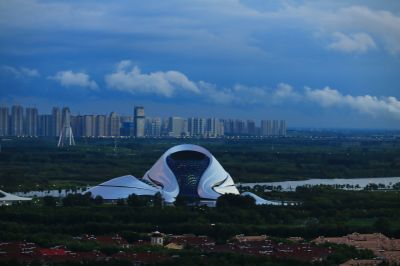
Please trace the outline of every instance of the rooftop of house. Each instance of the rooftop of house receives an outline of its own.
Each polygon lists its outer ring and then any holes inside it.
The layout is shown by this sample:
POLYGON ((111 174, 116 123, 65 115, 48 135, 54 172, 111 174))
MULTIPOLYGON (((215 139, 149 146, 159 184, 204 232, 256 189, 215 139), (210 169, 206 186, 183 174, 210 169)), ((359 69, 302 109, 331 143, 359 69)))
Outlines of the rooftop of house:
POLYGON ((380 233, 366 234, 353 233, 348 235, 340 237, 325 237, 321 236, 313 240, 314 243, 326 243, 326 242, 338 244, 344 244, 356 247, 362 249, 368 249, 374 252, 377 257, 385 257, 389 261, 395 263, 400 263, 400 239, 391 239, 384 235, 380 233))
POLYGON ((169 242, 174 243, 179 245, 194 246, 211 245, 215 245, 215 241, 210 238, 211 237, 205 236, 198 236, 191 234, 186 234, 184 235, 173 235, 168 237, 169 242))
POLYGON ((250 242, 257 241, 264 241, 268 238, 267 237, 266 235, 253 236, 237 235, 233 238, 233 239, 239 242, 247 242, 252 241, 250 242))
POLYGON ((128 242, 118 234, 110 235, 97 236, 93 235, 85 234, 80 236, 74 237, 75 240, 86 241, 94 241, 101 244, 108 245, 112 245, 121 246, 128 245, 128 242))
POLYGON ((377 259, 363 260, 351 259, 339 265, 342 266, 373 266, 380 265, 382 262, 382 260, 377 259))

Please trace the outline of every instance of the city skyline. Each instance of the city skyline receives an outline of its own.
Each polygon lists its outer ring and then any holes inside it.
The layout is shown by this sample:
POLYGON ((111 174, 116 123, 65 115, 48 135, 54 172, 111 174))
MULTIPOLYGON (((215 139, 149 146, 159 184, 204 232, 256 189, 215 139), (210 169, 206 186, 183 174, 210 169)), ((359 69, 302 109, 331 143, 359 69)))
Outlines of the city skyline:
POLYGON ((396 1, 296 1, 292 0, 271 2, 246 0, 195 1, 191 2, 175 0, 162 4, 158 2, 118 1, 114 3, 92 1, 78 2, 62 1, 18 0, 0 4, 0 104, 21 104, 27 106, 34 101, 41 110, 64 104, 81 113, 100 112, 103 107, 121 113, 130 113, 130 102, 140 103, 151 110, 150 116, 171 115, 253 118, 259 120, 266 116, 278 117, 297 127, 332 128, 377 128, 400 129, 400 78, 398 74, 400 67, 400 3, 396 1))
POLYGON ((74 143, 74 137, 134 137, 138 138, 147 137, 170 137, 174 138, 189 137, 214 138, 228 136, 243 136, 268 137, 272 136, 285 137, 287 133, 287 125, 285 120, 269 119, 261 120, 259 124, 253 119, 245 119, 231 118, 225 119, 214 117, 183 117, 179 116, 161 117, 146 117, 144 106, 134 106, 133 111, 131 115, 121 115, 116 112, 112 111, 107 114, 74 114, 69 107, 52 107, 51 114, 46 114, 40 113, 36 107, 26 107, 24 112, 24 107, 20 105, 12 105, 10 109, 8 106, 0 106, 0 136, 59 137, 59 145, 63 146, 66 143, 74 143))

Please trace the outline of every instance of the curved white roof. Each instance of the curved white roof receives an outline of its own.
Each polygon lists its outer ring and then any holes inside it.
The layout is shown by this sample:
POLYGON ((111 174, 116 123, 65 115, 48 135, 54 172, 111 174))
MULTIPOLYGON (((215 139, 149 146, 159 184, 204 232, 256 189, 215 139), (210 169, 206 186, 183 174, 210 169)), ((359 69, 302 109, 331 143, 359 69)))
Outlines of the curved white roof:
POLYGON ((244 192, 241 195, 245 196, 249 196, 255 199, 255 204, 258 205, 283 205, 279 202, 275 201, 266 200, 258 196, 253 193, 249 192, 244 192))
POLYGON ((180 163, 185 162, 186 158, 180 159, 172 159, 168 156, 184 152, 189 152, 184 155, 193 154, 192 151, 202 154, 199 161, 189 159, 190 162, 195 165, 194 168, 187 167, 185 163, 178 165, 190 172, 180 173, 180 183, 190 180, 192 187, 190 188, 196 190, 197 196, 202 199, 208 199, 215 200, 222 194, 230 193, 235 194, 239 193, 231 177, 209 151, 202 147, 190 144, 185 144, 172 147, 166 151, 146 173, 142 179, 138 179, 133 176, 129 175, 118 177, 91 188, 87 192, 91 192, 93 197, 100 196, 104 199, 114 199, 127 198, 130 194, 143 195, 154 195, 159 191, 166 202, 174 202, 180 191, 179 183, 177 177, 174 172, 167 163, 167 159, 180 163), (193 168, 196 172, 196 176, 191 174, 193 168), (199 166, 196 162, 200 162, 199 166))
POLYGON ((217 199, 222 194, 230 193, 235 194, 239 194, 230 175, 226 172, 222 166, 210 152, 201 146, 190 144, 184 144, 175 146, 166 151, 160 158, 143 177, 143 179, 154 183, 162 189, 164 197, 166 201, 174 201, 179 194, 180 190, 177 178, 166 162, 167 158, 172 154, 184 151, 191 151, 198 152, 206 156, 209 160, 208 166, 202 174, 197 186, 197 192, 199 197, 205 199, 217 199))
POLYGON ((5 192, 4 191, 0 190, 0 201, 6 202, 6 201, 10 202, 11 201, 28 201, 33 199, 31 198, 21 197, 13 195, 9 193, 5 192))
POLYGON ((118 177, 105 182, 97 186, 93 187, 83 193, 91 192, 92 197, 100 196, 104 199, 108 200, 112 200, 130 197, 128 196, 132 194, 141 195, 154 195, 161 190, 146 183, 141 181, 135 177, 131 175, 127 175, 118 177))

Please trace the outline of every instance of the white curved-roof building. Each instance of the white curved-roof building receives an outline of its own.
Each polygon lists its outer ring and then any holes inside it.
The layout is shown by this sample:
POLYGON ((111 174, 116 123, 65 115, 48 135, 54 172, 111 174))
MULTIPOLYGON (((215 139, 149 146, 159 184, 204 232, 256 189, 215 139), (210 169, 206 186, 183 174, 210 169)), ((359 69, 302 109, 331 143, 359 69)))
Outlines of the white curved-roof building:
POLYGON ((258 205, 282 205, 282 203, 277 201, 273 201, 264 199, 258 196, 251 192, 244 192, 240 195, 244 196, 248 196, 252 197, 255 201, 255 204, 258 205))
POLYGON ((171 148, 164 153, 160 158, 142 178, 155 184, 163 191, 164 200, 173 202, 178 195, 190 197, 197 197, 206 200, 215 200, 222 194, 230 193, 235 194, 239 194, 231 176, 224 169, 221 165, 211 153, 201 146, 189 144, 183 144, 171 148))
POLYGON ((127 198, 130 194, 145 195, 154 195, 159 191, 166 202, 174 202, 178 195, 188 197, 197 198, 201 200, 216 200, 220 195, 228 193, 239 194, 231 176, 224 169, 212 154, 204 148, 196 145, 188 144, 184 144, 173 147, 166 151, 146 173, 141 180, 129 175, 115 178, 103 183, 88 190, 94 198, 99 195, 106 199, 112 199, 127 198))
POLYGON ((32 200, 32 198, 21 197, 5 192, 1 190, 0 191, 0 206, 3 205, 7 205, 13 203, 13 202, 28 201, 32 200))
POLYGON ((142 181, 131 175, 126 175, 124 176, 118 177, 105 182, 101 184, 91 188, 84 193, 90 192, 93 197, 100 196, 106 200, 111 200, 128 198, 130 194, 143 195, 154 195, 161 190, 152 184, 148 184, 142 181))

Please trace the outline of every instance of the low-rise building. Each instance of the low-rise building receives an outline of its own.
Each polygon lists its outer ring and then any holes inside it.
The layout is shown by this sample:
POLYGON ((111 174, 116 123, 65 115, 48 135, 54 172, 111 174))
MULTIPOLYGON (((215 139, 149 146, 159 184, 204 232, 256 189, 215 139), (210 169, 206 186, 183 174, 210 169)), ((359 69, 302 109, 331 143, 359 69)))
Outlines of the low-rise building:
POLYGON ((393 264, 400 264, 400 239, 391 239, 384 235, 380 233, 366 234, 353 233, 346 236, 338 237, 327 237, 321 236, 313 240, 313 242, 318 244, 325 243, 344 244, 355 247, 359 249, 368 249, 373 251, 374 255, 380 258, 384 258, 388 263, 393 264))

